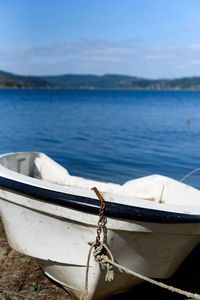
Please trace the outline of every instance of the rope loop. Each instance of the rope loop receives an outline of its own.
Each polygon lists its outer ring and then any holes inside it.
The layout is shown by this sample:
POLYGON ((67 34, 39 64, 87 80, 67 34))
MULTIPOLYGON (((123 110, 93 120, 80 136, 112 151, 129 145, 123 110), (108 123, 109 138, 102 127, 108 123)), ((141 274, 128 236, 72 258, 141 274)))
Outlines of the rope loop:
POLYGON ((194 293, 189 292, 175 287, 171 286, 150 278, 141 274, 131 270, 115 262, 111 251, 108 246, 104 243, 100 241, 101 233, 102 229, 104 225, 104 219, 105 201, 98 189, 94 187, 92 189, 96 194, 100 201, 99 217, 96 240, 91 246, 88 253, 85 278, 85 284, 84 288, 81 293, 80 300, 88 300, 88 281, 89 269, 90 259, 93 249, 93 255, 95 260, 102 268, 106 270, 105 281, 111 282, 114 278, 114 272, 113 268, 115 267, 119 272, 123 272, 138 278, 142 280, 152 284, 168 290, 185 296, 190 299, 196 299, 200 300, 200 294, 194 293))

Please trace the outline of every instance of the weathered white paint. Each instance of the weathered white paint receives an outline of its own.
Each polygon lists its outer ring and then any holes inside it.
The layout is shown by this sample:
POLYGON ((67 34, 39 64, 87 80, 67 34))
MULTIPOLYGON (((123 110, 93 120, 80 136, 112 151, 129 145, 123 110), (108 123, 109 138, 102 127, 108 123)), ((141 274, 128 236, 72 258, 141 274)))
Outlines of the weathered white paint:
MULTIPOLYGON (((68 289, 78 298, 84 283, 87 257, 91 242, 95 241, 98 216, 44 202, 0 189, 0 211, 8 240, 12 248, 22 253, 36 258, 41 267, 45 273, 68 289)), ((156 223, 127 221, 107 218, 107 231, 106 235, 107 243, 118 263, 141 274, 155 278, 167 278, 173 274, 185 258, 200 241, 200 224, 160 224, 156 223)), ((122 195, 105 192, 106 201, 121 202, 147 208, 178 212, 186 212, 192 214, 200 214, 200 191, 169 179, 168 183, 170 192, 163 203, 127 196, 123 198, 122 195), (168 199, 173 190, 180 196, 177 202, 168 199), (191 193, 187 204, 185 193, 191 193), (176 192, 177 186, 183 189, 176 192), (182 204, 180 198, 185 198, 182 204)), ((95 198, 94 193, 87 188, 75 186, 62 186, 43 179, 29 177, 31 171, 38 178, 40 174, 38 170, 33 172, 34 168, 34 162, 33 158, 42 157, 42 154, 21 153, 3 156, 0 160, 3 164, 0 168, 0 176, 17 180, 28 184, 41 187, 48 189, 95 198)), ((104 281, 105 272, 101 270, 96 262, 91 258, 89 276, 89 299, 102 299, 114 293, 124 291, 140 282, 137 278, 120 273, 116 269, 114 281, 108 283, 104 281)), ((60 175, 59 170, 67 175, 62 167, 54 163, 51 167, 51 171, 58 179, 60 175)))

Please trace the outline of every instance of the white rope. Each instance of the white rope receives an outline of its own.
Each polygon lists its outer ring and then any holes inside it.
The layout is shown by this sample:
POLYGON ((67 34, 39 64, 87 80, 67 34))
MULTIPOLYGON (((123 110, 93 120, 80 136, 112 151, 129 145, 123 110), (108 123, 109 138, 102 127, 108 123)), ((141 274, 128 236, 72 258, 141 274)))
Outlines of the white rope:
MULTIPOLYGON (((163 283, 138 273, 127 268, 115 262, 112 254, 110 250, 106 244, 102 243, 99 247, 95 248, 94 253, 93 252, 96 261, 102 266, 107 268, 107 272, 113 271, 111 267, 115 267, 121 272, 132 275, 143 280, 152 284, 168 290, 182 295, 185 296, 190 299, 200 299, 200 295, 196 293, 192 293, 172 286, 163 283), (105 249, 108 254, 108 255, 102 254, 101 253, 104 247, 104 249, 105 249), (109 255, 110 259, 109 260, 108 256, 109 255)), ((95 243, 93 243, 89 250, 87 262, 85 281, 85 285, 84 289, 81 294, 80 300, 87 300, 88 298, 88 284, 89 264, 92 250, 95 246, 95 243)), ((108 281, 112 280, 113 276, 110 277, 110 275, 106 274, 105 280, 108 281)))
POLYGON ((124 273, 129 274, 139 278, 152 284, 156 285, 160 287, 168 290, 172 292, 176 292, 177 293, 185 296, 188 298, 196 299, 200 299, 200 295, 196 293, 192 293, 175 287, 168 285, 158 281, 152 279, 146 276, 140 274, 136 272, 129 270, 129 269, 122 266, 106 258, 105 260, 109 263, 116 267, 121 271, 126 272, 124 273))
POLYGON ((88 283, 89 267, 90 259, 92 250, 94 247, 96 243, 93 243, 90 248, 89 251, 88 255, 86 268, 85 281, 84 289, 82 291, 79 299, 82 300, 87 300, 88 298, 88 283))
POLYGON ((200 171, 200 168, 196 168, 198 169, 195 169, 190 172, 183 177, 180 181, 181 182, 185 181, 185 179, 189 177, 193 174, 199 171, 200 171))
MULTIPOLYGON (((102 259, 102 255, 100 254, 103 248, 105 248, 111 259, 111 261, 114 261, 114 259, 111 252, 108 247, 104 244, 100 244, 100 246, 98 247, 96 247, 96 242, 94 242, 91 246, 88 253, 86 269, 85 277, 85 281, 84 288, 81 292, 81 294, 79 300, 87 300, 88 298, 88 283, 89 267, 90 259, 92 251, 93 247, 94 248, 94 252, 93 254, 95 258, 96 262, 97 260, 102 266, 104 268, 106 267, 107 272, 106 273, 105 281, 109 281, 113 280, 114 276, 113 267, 108 263, 103 263, 103 261, 100 260, 102 259), (101 261, 101 263, 100 262, 101 261)), ((108 257, 107 255, 106 257, 108 257)))

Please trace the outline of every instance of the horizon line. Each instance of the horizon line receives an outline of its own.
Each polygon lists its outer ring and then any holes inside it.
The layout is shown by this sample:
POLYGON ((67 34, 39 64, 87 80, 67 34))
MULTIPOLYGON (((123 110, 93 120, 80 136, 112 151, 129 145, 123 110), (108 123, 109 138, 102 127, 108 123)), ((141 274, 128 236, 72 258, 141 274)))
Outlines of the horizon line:
POLYGON ((187 78, 200 78, 200 75, 187 75, 179 77, 174 77, 176 76, 170 77, 172 78, 166 77, 153 78, 147 77, 142 77, 135 75, 126 74, 114 73, 105 73, 101 74, 89 73, 66 73, 52 74, 40 75, 24 74, 16 73, 11 71, 7 71, 0 69, 0 73, 10 74, 12 75, 24 77, 46 77, 46 76, 50 77, 69 76, 94 76, 98 77, 109 76, 120 76, 136 78, 146 80, 169 80, 177 80, 187 78))

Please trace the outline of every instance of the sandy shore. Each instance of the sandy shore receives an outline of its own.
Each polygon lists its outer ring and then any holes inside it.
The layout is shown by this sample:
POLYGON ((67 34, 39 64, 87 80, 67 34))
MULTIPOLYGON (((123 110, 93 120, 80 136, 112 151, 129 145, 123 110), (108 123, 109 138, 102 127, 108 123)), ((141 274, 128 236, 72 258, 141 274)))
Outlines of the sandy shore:
POLYGON ((60 287, 51 282, 42 272, 34 260, 26 256, 20 254, 10 248, 7 242, 1 221, 0 223, 0 300, 14 300, 31 299, 46 300, 44 299, 53 300, 62 300, 66 299, 71 300, 71 297, 60 287))
MULTIPOLYGON (((26 256, 20 254, 10 248, 7 242, 1 221, 0 224, 0 300, 21 300, 25 299, 50 300, 72 300, 71 296, 69 296, 63 288, 55 284, 44 275, 34 260, 26 256)), ((173 277, 165 282, 174 286, 193 292, 200 293, 200 246, 198 246, 179 269, 173 277)), ((186 299, 184 297, 144 283, 135 288, 128 293, 112 297, 113 300, 125 299, 126 300, 144 300, 150 297, 155 300, 177 300, 186 299)))

